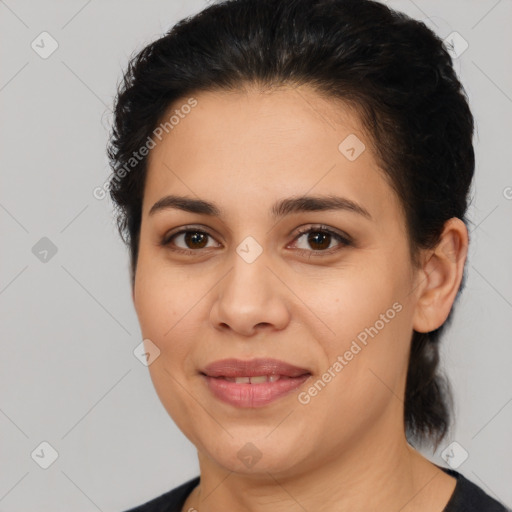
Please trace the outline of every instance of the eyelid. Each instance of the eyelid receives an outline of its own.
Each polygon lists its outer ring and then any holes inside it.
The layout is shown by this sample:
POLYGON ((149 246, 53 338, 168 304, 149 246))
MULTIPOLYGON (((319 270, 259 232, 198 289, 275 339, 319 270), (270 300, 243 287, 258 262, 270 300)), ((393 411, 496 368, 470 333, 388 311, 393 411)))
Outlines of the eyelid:
POLYGON ((333 235, 335 235, 341 238, 348 243, 352 243, 352 238, 346 233, 342 231, 324 224, 317 224, 312 223, 308 224, 305 224, 297 228, 293 231, 296 233, 294 240, 305 233, 318 231, 323 232, 327 232, 333 235))

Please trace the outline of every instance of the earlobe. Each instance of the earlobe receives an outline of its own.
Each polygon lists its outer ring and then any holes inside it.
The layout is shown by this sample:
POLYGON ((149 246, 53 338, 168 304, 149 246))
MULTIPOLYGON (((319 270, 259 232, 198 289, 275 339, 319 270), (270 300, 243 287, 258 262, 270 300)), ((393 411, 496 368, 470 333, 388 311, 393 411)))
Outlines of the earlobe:
POLYGON ((421 281, 418 285, 421 290, 417 300, 413 323, 413 328, 418 332, 429 332, 438 328, 444 323, 450 312, 461 283, 468 249, 468 236, 467 229, 463 221, 457 218, 451 218, 446 223, 438 245, 427 253, 420 277, 421 281))

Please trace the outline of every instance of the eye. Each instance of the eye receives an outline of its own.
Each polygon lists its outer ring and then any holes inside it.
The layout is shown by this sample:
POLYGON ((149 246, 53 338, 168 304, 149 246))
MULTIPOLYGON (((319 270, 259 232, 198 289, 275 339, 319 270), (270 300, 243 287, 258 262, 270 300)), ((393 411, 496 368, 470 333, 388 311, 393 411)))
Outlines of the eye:
POLYGON ((197 253, 200 249, 208 249, 219 245, 208 245, 213 238, 210 234, 205 231, 195 228, 186 228, 170 235, 166 235, 161 242, 160 245, 165 246, 169 246, 170 249, 178 253, 189 254, 197 253), (181 248, 178 244, 182 244, 181 248))
MULTIPOLYGON (((340 234, 325 226, 321 225, 300 230, 299 231, 293 242, 297 245, 298 252, 310 256, 326 255, 331 254, 340 250, 344 247, 354 245, 348 236, 340 234)), ((166 235, 160 243, 161 246, 167 247, 174 252, 189 255, 196 255, 200 254, 202 249, 209 249, 220 246, 209 233, 198 228, 187 226, 176 232, 166 235)))
POLYGON ((309 255, 322 255, 318 253, 330 254, 339 250, 345 246, 351 246, 352 242, 348 237, 334 231, 322 225, 323 226, 312 227, 300 230, 294 241, 298 247, 300 253, 309 253, 309 255))

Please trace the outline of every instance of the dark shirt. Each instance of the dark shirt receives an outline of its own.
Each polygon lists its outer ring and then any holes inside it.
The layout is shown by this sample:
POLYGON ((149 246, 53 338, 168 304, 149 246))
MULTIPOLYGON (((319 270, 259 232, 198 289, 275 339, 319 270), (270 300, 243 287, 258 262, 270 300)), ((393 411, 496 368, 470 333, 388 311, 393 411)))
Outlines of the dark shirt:
MULTIPOLYGON (((450 499, 446 506, 442 512, 512 512, 505 507, 487 494, 479 487, 466 478, 461 474, 454 470, 438 466, 441 469, 457 479, 457 483, 450 499)), ((137 507, 131 509, 125 512, 180 512, 188 496, 191 492, 199 483, 200 478, 199 476, 192 479, 160 496, 137 507)), ((193 508, 190 512, 194 512, 193 508)))

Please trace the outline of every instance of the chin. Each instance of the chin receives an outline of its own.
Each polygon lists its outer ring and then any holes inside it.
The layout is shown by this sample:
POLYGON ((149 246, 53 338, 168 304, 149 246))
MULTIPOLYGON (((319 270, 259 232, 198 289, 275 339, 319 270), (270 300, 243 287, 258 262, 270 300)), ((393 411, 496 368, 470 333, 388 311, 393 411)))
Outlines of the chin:
POLYGON ((263 436, 238 436, 230 437, 227 433, 222 440, 218 439, 214 446, 209 446, 212 438, 208 438, 205 447, 209 458, 213 460, 227 471, 231 471, 238 474, 259 476, 267 478, 269 473, 273 475, 284 474, 290 474, 295 467, 300 467, 303 463, 303 459, 297 450, 297 446, 303 446, 299 439, 294 439, 288 435, 285 439, 278 436, 272 439, 264 437, 269 433, 268 429, 263 436))

